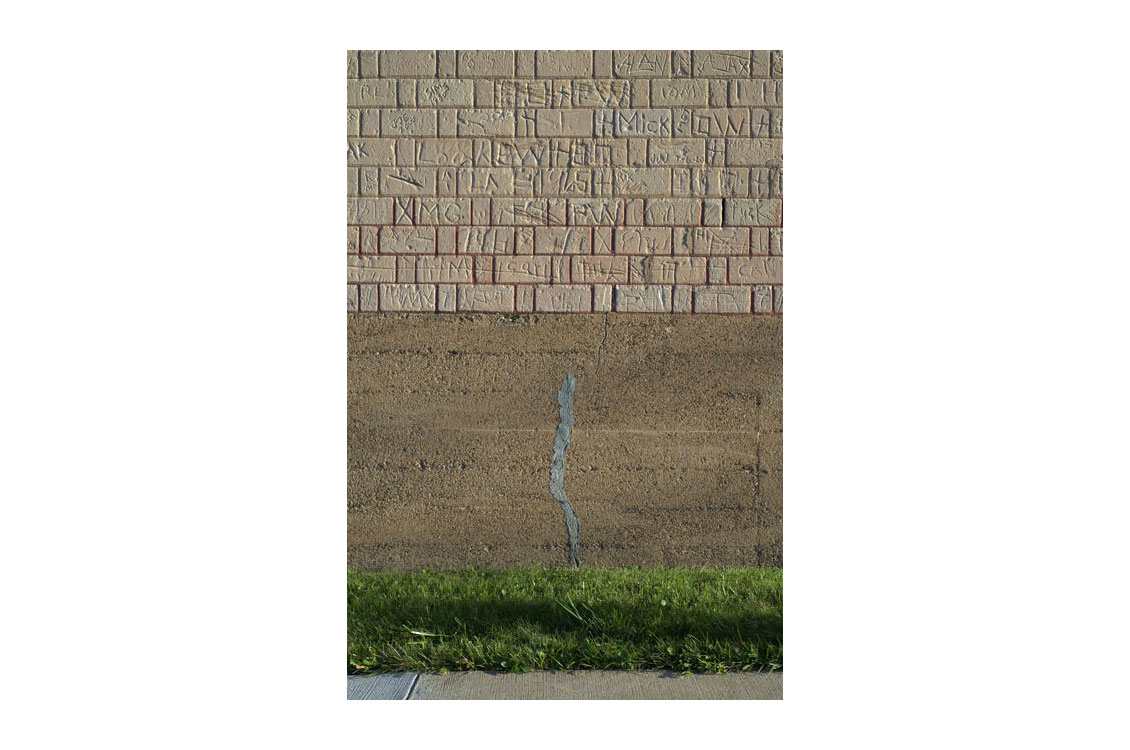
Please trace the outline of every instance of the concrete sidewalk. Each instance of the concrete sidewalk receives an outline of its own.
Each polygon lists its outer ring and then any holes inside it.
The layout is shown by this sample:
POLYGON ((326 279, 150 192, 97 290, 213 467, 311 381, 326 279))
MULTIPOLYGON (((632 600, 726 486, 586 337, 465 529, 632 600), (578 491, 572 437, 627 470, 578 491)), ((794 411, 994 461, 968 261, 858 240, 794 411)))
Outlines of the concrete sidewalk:
POLYGON ((779 700, 783 698, 783 676, 781 672, 682 675, 668 671, 538 671, 520 674, 493 672, 465 672, 445 674, 408 673, 348 677, 348 700, 570 700, 779 700))

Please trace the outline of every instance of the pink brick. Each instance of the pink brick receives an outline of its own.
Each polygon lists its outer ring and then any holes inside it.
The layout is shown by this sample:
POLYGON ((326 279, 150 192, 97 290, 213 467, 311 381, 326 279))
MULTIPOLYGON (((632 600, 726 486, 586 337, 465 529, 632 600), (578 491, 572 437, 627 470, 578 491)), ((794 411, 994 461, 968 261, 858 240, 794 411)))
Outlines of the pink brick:
POLYGON ((459 311, 476 312, 512 312, 514 308, 515 291, 513 286, 505 285, 465 285, 457 287, 458 295, 457 306, 459 311))

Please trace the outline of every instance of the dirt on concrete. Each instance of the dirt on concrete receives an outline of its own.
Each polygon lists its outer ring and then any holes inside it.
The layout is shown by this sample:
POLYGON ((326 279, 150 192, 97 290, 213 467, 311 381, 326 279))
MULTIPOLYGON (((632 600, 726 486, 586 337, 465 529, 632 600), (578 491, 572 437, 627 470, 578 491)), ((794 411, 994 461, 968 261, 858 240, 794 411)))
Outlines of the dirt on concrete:
POLYGON ((348 565, 358 570, 566 565, 568 554, 564 513, 549 490, 550 468, 559 415, 557 396, 567 372, 575 376, 573 439, 565 455, 563 488, 579 519, 581 566, 681 565, 781 566, 782 560, 782 318, 778 316, 361 314, 349 316, 348 449, 348 565))

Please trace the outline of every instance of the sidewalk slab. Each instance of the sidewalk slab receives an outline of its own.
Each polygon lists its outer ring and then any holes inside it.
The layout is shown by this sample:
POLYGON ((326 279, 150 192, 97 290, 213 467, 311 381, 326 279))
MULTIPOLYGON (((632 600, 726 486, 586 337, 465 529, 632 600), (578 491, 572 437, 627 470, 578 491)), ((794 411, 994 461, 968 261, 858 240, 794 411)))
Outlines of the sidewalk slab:
POLYGON ((407 700, 420 673, 410 673, 400 673, 365 675, 352 675, 348 676, 347 700, 407 700))
POLYGON ((668 671, 536 671, 522 674, 491 672, 467 672, 444 674, 422 674, 411 694, 410 700, 570 700, 783 700, 783 676, 781 672, 682 675, 668 671))

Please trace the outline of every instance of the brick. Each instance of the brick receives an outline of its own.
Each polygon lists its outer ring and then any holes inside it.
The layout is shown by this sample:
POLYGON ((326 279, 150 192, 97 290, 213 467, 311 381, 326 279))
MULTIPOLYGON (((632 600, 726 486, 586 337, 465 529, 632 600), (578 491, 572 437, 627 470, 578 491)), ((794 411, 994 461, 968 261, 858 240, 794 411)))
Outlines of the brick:
POLYGON ((436 310, 437 295, 435 286, 427 284, 379 284, 380 311, 405 312, 432 312, 436 310))
POLYGON ((351 79, 360 78, 359 65, 359 54, 357 50, 347 50, 347 78, 351 79))
POLYGON ((377 312, 378 289, 378 285, 367 285, 363 284, 358 287, 359 293, 359 307, 362 312, 377 312))
POLYGON ((668 109, 603 109, 595 110, 594 135, 598 137, 668 137, 672 135, 672 111, 668 109))
POLYGON ((360 136, 361 130, 360 131, 361 111, 355 108, 351 108, 347 110, 347 137, 354 137, 360 136))
POLYGON ((493 198, 491 202, 491 223, 497 225, 529 226, 548 225, 548 205, 546 199, 536 198, 509 199, 505 198, 493 198))
POLYGON ((737 108, 712 108, 692 110, 689 135, 694 136, 737 138, 768 134, 768 124, 767 113, 763 110, 755 110, 739 107, 737 108))
POLYGON ((594 58, 594 66, 593 75, 597 78, 610 78, 612 75, 612 53, 608 50, 597 50, 593 52, 594 58))
POLYGON ((451 50, 439 50, 437 53, 437 76, 440 78, 452 78, 456 76, 455 61, 455 51, 451 50))
POLYGON ((350 167, 347 172, 347 194, 351 197, 357 197, 360 193, 359 170, 350 167))
POLYGON ((765 285, 758 285, 753 287, 753 312, 762 314, 773 312, 773 287, 765 285))
POLYGON ((395 281, 396 265, 396 259, 391 256, 359 256, 349 258, 348 271, 348 282, 370 283, 391 282, 395 281))
POLYGON ((723 226, 761 226, 768 227, 781 225, 782 215, 782 200, 774 199, 765 200, 759 199, 725 199, 723 203, 723 226))
POLYGON ((404 227, 386 226, 380 228, 380 241, 379 252, 383 254, 435 254, 435 229, 430 227, 404 227))
POLYGON ((471 221, 472 225, 481 226, 490 225, 492 217, 491 202, 489 198, 473 198, 471 201, 471 208, 472 212, 471 221))
POLYGON ((619 255, 672 255, 672 232, 671 228, 649 227, 617 227, 613 229, 615 253, 619 255))
POLYGON ((455 226, 438 226, 435 228, 436 238, 436 252, 439 254, 445 254, 450 255, 455 254, 455 226))
POLYGON ((689 195, 697 197, 747 197, 749 193, 749 170, 744 168, 739 169, 699 167, 699 168, 674 169, 671 193, 675 195, 689 195))
POLYGON ((761 108, 782 106, 783 100, 782 80, 769 79, 733 79, 728 82, 729 90, 728 104, 732 107, 748 106, 761 108))
POLYGON ((654 168, 618 168, 613 170, 613 185, 614 193, 619 196, 645 196, 668 195, 672 193, 672 173, 670 169, 654 168))
MULTIPOLYGON (((555 80, 548 82, 549 88, 549 98, 548 107, 553 109, 568 108, 572 107, 572 80, 555 80)), ((590 133, 584 133, 585 136, 590 133)))
POLYGON ((456 109, 458 132, 458 136, 515 136, 515 128, 516 114, 513 110, 497 109, 484 110, 480 109, 456 109))
POLYGON ((477 284, 457 287, 458 295, 457 307, 459 311, 472 312, 513 312, 514 306, 515 290, 513 286, 497 285, 481 285, 477 284))
POLYGON ((668 286, 640 285, 617 285, 614 290, 615 308, 617 312, 671 312, 672 306, 672 289, 668 286))
POLYGON ((457 169, 458 192, 460 196, 482 197, 487 196, 514 196, 514 171, 510 169, 498 168, 457 169))
POLYGON ((591 229, 580 227, 544 227, 535 229, 534 247, 537 254, 591 254, 591 229))
POLYGON ((528 286, 515 286, 515 310, 518 312, 532 312, 534 308, 534 287, 528 286))
POLYGON ((613 228, 598 226, 591 229, 593 234, 592 241, 594 254, 612 254, 613 250, 613 228))
POLYGON ((396 281, 402 283, 414 283, 416 280, 415 272, 416 258, 411 256, 398 256, 396 259, 396 281))
POLYGON ((362 50, 357 54, 359 55, 360 73, 360 78, 377 78, 379 74, 377 53, 373 50, 362 50))
POLYGON ((416 282, 437 283, 452 283, 456 284, 471 283, 473 279, 473 264, 470 256, 435 256, 416 258, 416 282))
POLYGON ((651 105, 650 88, 650 82, 646 80, 637 80, 631 83, 631 90, 630 105, 634 108, 649 108, 651 105))
POLYGON ((613 51, 612 58, 613 75, 620 78, 641 76, 651 78, 665 78, 670 76, 671 55, 669 51, 613 51))
POLYGON ((416 88, 415 81, 410 79, 397 81, 397 106, 404 108, 414 108, 417 106, 416 97, 416 88))
POLYGON ((690 76, 693 70, 692 59, 692 51, 688 50, 679 50, 677 51, 672 51, 672 76, 677 78, 690 76))
POLYGON ((349 284, 347 287, 347 310, 350 312, 356 312, 359 308, 359 290, 357 285, 349 284))
POLYGON ((783 287, 775 285, 773 293, 773 312, 779 314, 783 313, 783 287))
POLYGON ((348 140, 347 164, 351 165, 378 166, 394 166, 395 160, 394 145, 395 139, 374 139, 352 138, 348 140))
POLYGON ((587 284, 598 283, 622 283, 628 281, 628 258, 624 256, 592 256, 574 255, 571 260, 571 278, 574 282, 587 284))
POLYGON ((347 226, 347 253, 352 255, 360 253, 359 226, 347 226))
POLYGON ((348 200, 347 222, 351 224, 366 225, 380 225, 391 224, 393 220, 392 198, 362 198, 348 200))
MULTIPOLYGON (((708 280, 710 284, 725 284, 727 281, 727 258, 723 256, 721 257, 711 257, 708 262, 708 280)), ((735 258, 734 261, 738 263, 751 260, 748 258, 735 258)), ((696 260, 699 258, 692 258, 696 260)))
POLYGON ((633 283, 658 284, 702 284, 707 282, 707 259, 698 257, 650 255, 629 258, 623 257, 628 263, 629 274, 627 280, 633 283))
POLYGON ((705 199, 703 203, 702 222, 703 226, 714 227, 722 227, 722 201, 719 199, 705 199))
POLYGON ((782 146, 780 140, 764 138, 751 139, 747 138, 726 139, 726 166, 762 166, 773 167, 780 166, 782 162, 782 146))
POLYGON ((538 283, 550 283, 552 279, 550 256, 506 256, 497 259, 496 268, 496 279, 497 283, 515 284, 538 283))
POLYGON ((780 256, 760 256, 758 257, 735 257, 730 259, 728 281, 732 284, 782 284, 782 260, 780 256))
POLYGON ((440 312, 456 312, 456 306, 457 286, 450 284, 439 284, 437 287, 437 310, 440 312))
MULTIPOLYGON (((438 134, 437 125, 437 111, 433 109, 424 109, 412 108, 410 109, 386 109, 380 110, 380 135, 387 137, 412 136, 427 136, 434 137, 438 134)), ((362 132, 365 133, 366 120, 365 115, 370 111, 366 111, 362 119, 362 132)))
POLYGON ((417 223, 423 225, 469 225, 471 217, 470 198, 420 198, 417 202, 417 223))
POLYGON ((360 245, 359 251, 363 254, 376 254, 378 251, 379 241, 378 243, 379 231, 378 227, 363 226, 359 227, 360 245))
POLYGON ((535 289, 535 310, 539 312, 592 312, 592 287, 583 285, 537 285, 535 289))
POLYGON ((593 312, 610 312, 612 308, 612 286, 605 284, 598 284, 593 286, 593 312))
POLYGON ((593 132, 593 116, 590 110, 581 109, 563 111, 537 110, 536 117, 536 132, 538 137, 563 136, 591 136, 593 132))
MULTIPOLYGON (((429 168, 380 168, 380 194, 388 196, 430 196, 436 194, 436 170, 429 168)), ((363 182, 367 170, 363 167, 362 174, 363 182)))
POLYGON ((684 79, 650 80, 650 103, 655 106, 678 106, 705 107, 710 104, 709 98, 710 82, 703 79, 684 78, 684 79))
POLYGON ((423 107, 474 107, 474 82, 470 80, 419 79, 414 81, 417 105, 423 107))
POLYGON ((396 81, 380 79, 357 79, 348 82, 347 102, 349 106, 358 107, 395 107, 397 103, 396 81))
POLYGON ((672 303, 672 312, 677 313, 687 313, 692 312, 692 287, 688 286, 680 286, 678 285, 673 288, 672 303))
POLYGON ((706 141, 702 139, 691 139, 650 139, 646 141, 648 148, 647 166, 701 166, 705 164, 706 158, 706 141))
POLYGON ((516 53, 516 68, 515 75, 522 77, 533 77, 535 72, 535 66, 534 51, 528 50, 518 50, 516 53))
POLYGON ((734 286, 699 286, 694 288, 694 313, 750 313, 751 292, 750 287, 734 286))
POLYGON ((478 51, 457 51, 456 56, 456 74, 460 77, 481 78, 515 76, 516 55, 514 50, 480 50, 478 51))
POLYGON ((779 228, 773 228, 769 230, 769 253, 772 255, 783 255, 783 230, 779 228))
POLYGON ((542 80, 514 79, 505 79, 494 82, 494 106, 502 108, 544 108, 550 106, 552 81, 542 80))
POLYGON ((380 75, 385 78, 396 77, 424 77, 435 78, 437 70, 437 58, 436 51, 379 51, 379 65, 380 75))
POLYGON ((411 155, 412 166, 429 167, 451 166, 456 167, 470 167, 472 163, 472 140, 458 138, 432 139, 405 139, 399 143, 403 142, 406 147, 405 151, 411 155))
POLYGON ((645 223, 650 226, 665 225, 696 225, 700 223, 702 210, 702 201, 690 199, 647 199, 645 206, 645 223))
POLYGON ((724 51, 701 51, 695 50, 692 55, 693 63, 693 76, 698 77, 719 77, 723 78, 738 77, 751 77, 753 71, 750 51, 746 50, 724 51))
POLYGON ((631 95, 632 85, 631 81, 591 79, 593 80, 574 80, 572 86, 573 106, 581 108, 597 108, 626 107, 631 106, 631 95))
POLYGON ((726 107, 728 104, 728 85, 729 81, 721 79, 707 79, 709 84, 709 93, 708 102, 710 107, 726 107))
POLYGON ((770 76, 777 79, 783 78, 783 51, 779 50, 771 51, 770 64, 770 76))
POLYGON ((624 209, 624 202, 617 199, 594 198, 590 199, 568 199, 568 224, 572 226, 595 225, 610 226, 623 223, 624 209))
POLYGON ((415 199, 410 197, 393 197, 393 225, 410 225, 414 224, 415 210, 415 199))
POLYGON ((728 228, 696 227, 698 228, 675 228, 674 233, 674 253, 686 255, 750 255, 750 229, 742 227, 728 228))
POLYGON ((592 77, 593 71, 593 56, 590 50, 568 51, 557 50, 553 51, 535 51, 535 68, 536 76, 540 78, 553 77, 592 77))
POLYGON ((499 254, 504 255, 513 254, 515 246, 514 235, 514 229, 507 227, 492 227, 482 226, 464 227, 457 228, 456 243, 456 252, 462 254, 471 254, 475 255, 486 254, 499 254))

